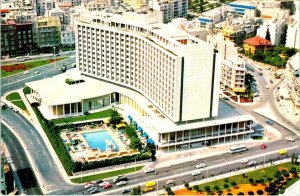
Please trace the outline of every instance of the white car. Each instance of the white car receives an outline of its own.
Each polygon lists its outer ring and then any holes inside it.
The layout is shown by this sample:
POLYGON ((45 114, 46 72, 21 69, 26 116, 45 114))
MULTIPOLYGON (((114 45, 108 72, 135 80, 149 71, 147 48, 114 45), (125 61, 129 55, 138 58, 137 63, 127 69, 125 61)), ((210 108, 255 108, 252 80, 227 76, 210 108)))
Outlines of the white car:
POLYGON ((23 75, 25 75, 29 74, 29 71, 25 71, 24 70, 23 75))
POLYGON ((286 140, 289 141, 294 142, 296 140, 292 137, 286 137, 286 140))
POLYGON ((166 183, 167 185, 172 184, 174 184, 174 181, 172 180, 167 180, 166 183))
POLYGON ((247 163, 248 161, 248 159, 243 159, 239 162, 242 163, 247 163))
POLYGON ((99 186, 102 187, 111 183, 105 181, 105 182, 100 183, 99 186))
POLYGON ((38 75, 40 73, 37 71, 33 73, 35 74, 33 75, 38 75))
POLYGON ((148 174, 146 173, 154 172, 156 170, 152 168, 149 168, 143 171, 145 172, 143 173, 148 174))
POLYGON ((116 186, 120 186, 125 185, 128 183, 125 181, 121 181, 117 183, 116 182, 116 186))
POLYGON ((255 161, 251 161, 247 164, 250 166, 257 164, 257 162, 255 161))
POLYGON ((196 176, 201 174, 201 171, 194 171, 192 174, 192 176, 196 176))
POLYGON ((94 186, 93 184, 85 184, 85 189, 88 189, 94 186))
POLYGON ((202 163, 197 165, 194 167, 198 169, 206 167, 206 164, 202 163))

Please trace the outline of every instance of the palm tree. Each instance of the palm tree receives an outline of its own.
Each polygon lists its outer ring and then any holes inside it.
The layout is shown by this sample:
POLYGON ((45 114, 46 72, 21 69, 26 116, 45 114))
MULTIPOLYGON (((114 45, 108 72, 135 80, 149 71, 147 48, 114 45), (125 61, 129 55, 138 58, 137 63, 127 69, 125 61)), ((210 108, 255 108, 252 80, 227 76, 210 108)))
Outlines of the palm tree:
POLYGON ((120 123, 120 122, 123 118, 122 117, 115 108, 113 108, 111 113, 111 117, 109 121, 111 125, 112 124, 115 125, 119 123, 120 123))

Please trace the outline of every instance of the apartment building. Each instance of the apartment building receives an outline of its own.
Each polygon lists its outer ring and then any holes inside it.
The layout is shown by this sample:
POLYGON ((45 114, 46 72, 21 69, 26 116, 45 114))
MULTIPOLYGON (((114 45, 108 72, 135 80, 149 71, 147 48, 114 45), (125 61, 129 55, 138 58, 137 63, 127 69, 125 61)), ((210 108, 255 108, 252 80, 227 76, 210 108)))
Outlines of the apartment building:
POLYGON ((186 0, 149 0, 148 3, 149 7, 153 9, 154 10, 159 10, 163 12, 163 21, 164 23, 168 23, 173 19, 182 17, 185 18, 187 17, 188 7, 188 1, 186 0))
POLYGON ((37 44, 39 48, 47 48, 51 47, 58 46, 61 44, 61 34, 60 19, 57 17, 38 17, 35 35, 37 44))
POLYGON ((294 22, 293 23, 288 25, 287 34, 286 44, 285 46, 287 47, 300 49, 300 31, 299 22, 296 21, 294 22))
POLYGON ((281 37, 284 32, 284 28, 286 24, 287 24, 285 20, 279 20, 268 19, 264 20, 262 25, 257 29, 257 36, 264 38, 266 38, 267 32, 268 30, 270 34, 270 40, 272 44, 277 46, 281 44, 281 37))
POLYGON ((86 8, 90 11, 97 11, 97 10, 99 11, 109 7, 113 5, 113 4, 112 0, 93 0, 95 1, 91 1, 84 4, 85 8, 86 8))
POLYGON ((18 23, 13 20, 9 19, 10 20, 4 21, 2 22, 1 27, 1 56, 7 56, 5 55, 14 56, 18 56, 27 54, 31 53, 32 48, 34 47, 33 42, 33 34, 32 23, 28 22, 22 23, 18 23))
POLYGON ((245 84, 245 79, 246 69, 243 60, 237 57, 232 57, 227 59, 226 59, 222 62, 221 71, 221 87, 223 87, 234 93, 241 93, 245 92, 246 89, 245 84))

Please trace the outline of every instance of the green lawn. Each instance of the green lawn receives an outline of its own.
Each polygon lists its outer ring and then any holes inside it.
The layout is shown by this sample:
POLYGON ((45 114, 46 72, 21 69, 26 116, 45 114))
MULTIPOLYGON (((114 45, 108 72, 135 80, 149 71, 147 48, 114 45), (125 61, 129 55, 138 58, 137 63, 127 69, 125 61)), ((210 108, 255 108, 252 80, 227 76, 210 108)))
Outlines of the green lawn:
POLYGON ((77 117, 73 117, 58 119, 53 120, 53 123, 56 124, 69 123, 81 121, 97 119, 102 118, 106 118, 111 116, 112 109, 108 109, 100 112, 93 113, 86 115, 77 117))
POLYGON ((14 92, 10 94, 5 98, 9 101, 18 100, 22 99, 21 98, 20 96, 19 93, 15 92, 14 92))
MULTIPOLYGON (((20 62, 15 64, 7 65, 8 66, 12 66, 18 64, 24 64, 26 66, 26 70, 28 70, 39 67, 50 63, 49 62, 48 60, 38 60, 36 61, 24 62, 20 62)), ((3 71, 5 70, 1 70, 1 76, 2 78, 5 77, 18 73, 25 71, 23 70, 16 70, 9 72, 3 71)), ((63 60, 67 58, 70 58, 68 57, 62 57, 60 58, 55 58, 59 61, 63 60)))
POLYGON ((11 103, 12 103, 18 107, 23 110, 26 110, 27 109, 23 101, 21 100, 19 101, 11 101, 11 103))
MULTIPOLYGON (((230 183, 234 181, 235 182, 238 184, 249 184, 249 180, 251 177, 254 181, 262 178, 263 180, 264 178, 264 182, 267 182, 267 178, 271 177, 274 181, 274 175, 278 169, 279 167, 287 168, 288 172, 292 166, 297 167, 296 165, 292 165, 291 162, 287 162, 289 163, 285 163, 261 169, 247 173, 247 178, 245 178, 241 175, 238 175, 227 178, 229 182, 227 183, 225 183, 229 185, 229 188, 233 187, 232 186, 230 183)), ((206 186, 210 186, 212 190, 215 185, 219 186, 220 188, 220 190, 224 190, 225 179, 222 179, 218 180, 199 185, 200 190, 204 190, 205 185, 206 186)), ((292 183, 291 181, 295 182, 296 180, 292 179, 294 180, 289 181, 287 187, 291 185, 292 183)), ((299 171, 299 166, 298 169, 299 171)))
POLYGON ((135 167, 123 169, 122 170, 118 170, 104 173, 93 175, 80 178, 76 178, 70 180, 75 183, 79 183, 91 181, 99 179, 103 179, 113 177, 119 175, 127 174, 130 173, 141 170, 144 166, 137 166, 135 169, 135 167))

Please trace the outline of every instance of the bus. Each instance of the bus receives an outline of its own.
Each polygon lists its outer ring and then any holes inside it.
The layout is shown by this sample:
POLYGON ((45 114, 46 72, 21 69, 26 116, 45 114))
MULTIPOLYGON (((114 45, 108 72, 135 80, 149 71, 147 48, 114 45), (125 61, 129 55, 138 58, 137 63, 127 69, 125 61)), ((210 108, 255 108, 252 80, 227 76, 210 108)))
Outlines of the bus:
POLYGON ((248 149, 246 145, 240 145, 238 146, 230 147, 229 150, 231 154, 241 152, 249 150, 248 149))

